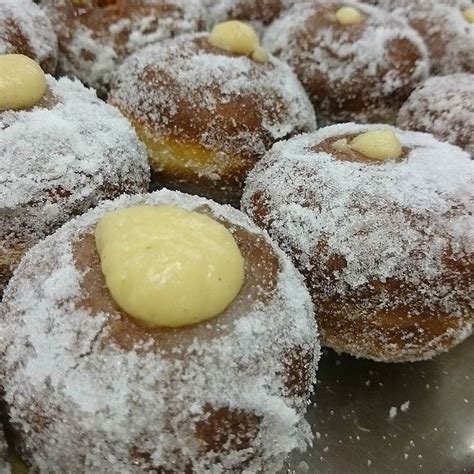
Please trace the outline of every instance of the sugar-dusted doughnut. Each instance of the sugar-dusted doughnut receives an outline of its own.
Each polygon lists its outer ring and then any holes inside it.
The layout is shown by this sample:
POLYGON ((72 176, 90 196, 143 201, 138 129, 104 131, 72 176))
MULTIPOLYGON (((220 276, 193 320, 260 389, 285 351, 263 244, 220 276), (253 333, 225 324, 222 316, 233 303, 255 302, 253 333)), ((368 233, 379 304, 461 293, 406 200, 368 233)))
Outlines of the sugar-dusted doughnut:
POLYGON ((105 95, 117 68, 125 57, 144 46, 177 35, 197 31, 204 26, 204 11, 199 0, 42 0, 42 5, 50 18, 58 36, 59 46, 59 65, 62 72, 76 77, 85 83, 96 88, 100 94, 105 95))
POLYGON ((149 169, 144 148, 130 125, 118 111, 98 99, 94 92, 86 88, 79 82, 64 78, 57 80, 44 74, 36 63, 21 54, 0 56, 0 167, 0 293, 24 251, 72 217, 85 211, 102 200, 113 198, 121 194, 147 191, 149 182, 149 169))
POLYGON ((211 198, 219 202, 238 205, 247 173, 274 142, 302 132, 315 130, 316 124, 314 111, 300 83, 287 65, 269 55, 260 47, 258 37, 254 30, 244 23, 233 21, 216 25, 211 34, 186 35, 145 48, 128 58, 119 70, 116 83, 111 90, 109 100, 131 121, 140 137, 148 147, 150 163, 158 185, 211 198))
POLYGON ((411 26, 419 32, 428 47, 432 71, 435 74, 450 74, 460 72, 467 72, 474 73, 474 2, 470 0, 379 0, 379 5, 398 14, 403 15, 407 18, 411 26))
POLYGON ((470 153, 474 156, 474 74, 464 73, 457 73, 451 75, 431 77, 416 89, 410 96, 399 112, 397 120, 397 126, 403 129, 431 133, 439 139, 457 145, 470 153))
MULTIPOLYGON (((1 374, 15 440, 26 462, 43 472, 53 469, 64 472, 260 472, 277 472, 289 450, 305 448, 311 433, 303 416, 312 388, 319 351, 313 305, 302 279, 287 257, 240 211, 199 198, 165 190, 142 196, 125 196, 101 205, 69 223, 34 247, 23 259, 5 293, 0 324, 1 374), (206 225, 221 227, 237 248, 243 260, 244 273, 239 293, 222 312, 191 326, 194 310, 207 301, 212 284, 227 285, 235 268, 240 272, 239 262, 232 253, 229 270, 221 266, 213 283, 194 262, 206 261, 206 269, 214 273, 214 252, 201 243, 214 239, 206 225), (177 306, 190 309, 189 321, 168 321, 175 311, 174 303, 157 297, 152 318, 145 317, 150 301, 142 298, 126 313, 127 304, 115 290, 136 303, 137 295, 149 294, 151 280, 156 287, 172 288, 177 306), (124 286, 118 289, 112 280, 121 271, 124 286), (193 291, 202 283, 203 293, 193 291)), ((160 295, 151 288, 150 299, 160 295)))
POLYGON ((275 145, 249 176, 243 198, 243 209, 289 253, 306 279, 316 305, 323 343, 337 350, 382 361, 394 362, 426 359, 451 348, 471 334, 473 323, 472 290, 474 253, 473 216, 474 164, 469 155, 457 147, 439 141, 427 134, 397 130, 378 125, 343 124, 330 127, 275 145))
POLYGON ((427 50, 420 36, 403 18, 376 7, 349 0, 345 2, 334 0, 305 2, 296 5, 272 24, 264 34, 263 45, 271 52, 290 64, 305 87, 320 117, 332 122, 353 120, 367 122, 394 122, 398 110, 419 82, 427 77, 429 69, 427 50))

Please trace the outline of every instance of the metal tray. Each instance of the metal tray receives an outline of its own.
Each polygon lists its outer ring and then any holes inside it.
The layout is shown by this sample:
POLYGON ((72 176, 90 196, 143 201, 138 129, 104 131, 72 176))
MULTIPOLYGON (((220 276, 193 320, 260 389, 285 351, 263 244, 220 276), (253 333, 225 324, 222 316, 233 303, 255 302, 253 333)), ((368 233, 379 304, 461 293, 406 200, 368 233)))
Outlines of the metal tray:
POLYGON ((330 350, 324 350, 320 365, 314 402, 306 416, 315 434, 313 447, 303 454, 295 454, 288 462, 288 470, 297 474, 318 473, 428 473, 432 474, 461 473, 474 473, 474 336, 451 351, 426 362, 395 364, 384 364, 337 354, 330 350))

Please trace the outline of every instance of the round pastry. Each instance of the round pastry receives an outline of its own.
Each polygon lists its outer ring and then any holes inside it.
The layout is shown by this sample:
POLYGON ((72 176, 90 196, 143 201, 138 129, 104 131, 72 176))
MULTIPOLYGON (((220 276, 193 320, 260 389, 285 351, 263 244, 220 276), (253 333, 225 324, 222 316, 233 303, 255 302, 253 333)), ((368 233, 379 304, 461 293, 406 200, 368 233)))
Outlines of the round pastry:
POLYGON ((414 91, 399 112, 397 125, 401 128, 431 133, 439 139, 459 146, 474 155, 474 74, 458 73, 446 76, 432 77, 414 91))
POLYGON ((379 0, 380 6, 403 15, 408 19, 411 26, 419 32, 428 47, 433 73, 442 75, 460 72, 474 72, 474 2, 470 0, 379 0))
POLYGON ((421 38, 402 18, 375 7, 350 0, 346 2, 336 1, 322 1, 308 2, 296 5, 271 25, 264 36, 263 43, 269 50, 290 64, 305 87, 320 117, 330 122, 352 120, 367 122, 394 122, 398 110, 419 82, 427 77, 429 68, 426 49, 421 38))
POLYGON ((55 71, 57 60, 57 38, 52 26, 48 18, 40 8, 30 0, 0 0, 0 55, 5 54, 23 54, 33 59, 40 64, 44 71, 51 74, 55 71))
POLYGON ((257 2, 253 0, 203 0, 203 3, 207 9, 209 17, 208 23, 211 27, 220 22, 228 20, 238 20, 250 22, 260 29, 269 24, 281 14, 296 3, 296 0, 260 0, 257 2))
POLYGON ((312 389, 319 352, 313 306, 303 281, 286 256, 239 211, 193 196, 163 190, 150 195, 128 196, 104 203, 68 224, 33 248, 22 261, 6 290, 2 309, 0 351, 5 354, 1 373, 15 439, 24 459, 41 472, 90 472, 276 472, 291 449, 304 450, 311 434, 303 415, 312 389))
POLYGON ((287 65, 268 55, 259 45, 258 37, 251 27, 236 21, 216 25, 211 34, 186 35, 158 44, 149 46, 127 59, 119 70, 116 83, 110 92, 109 99, 131 121, 140 137, 148 147, 150 164, 157 183, 166 187, 211 198, 219 202, 238 206, 246 174, 274 142, 301 132, 314 130, 316 125, 314 111, 301 85, 287 65))
POLYGON ((452 347, 470 335, 474 318, 472 304, 472 288, 474 253, 473 215, 474 162, 459 148, 438 141, 428 134, 402 131, 379 125, 342 124, 325 128, 318 132, 276 144, 250 175, 242 201, 244 210, 293 256, 295 264, 305 276, 316 306, 323 344, 343 352, 380 361, 397 362, 427 359, 452 347))
POLYGON ((146 192, 149 184, 149 170, 145 150, 128 122, 113 108, 99 100, 93 91, 85 88, 81 83, 65 78, 58 80, 44 74, 37 64, 25 56, 6 55, 0 57, 0 176, 0 201, 2 209, 0 216, 0 293, 24 251, 76 214, 80 214, 104 199, 113 198, 123 193, 146 192))
POLYGON ((203 8, 198 0, 41 0, 46 12, 49 16, 57 33, 59 42, 59 66, 64 73, 77 77, 87 84, 96 88, 102 95, 106 94, 115 71, 125 57, 144 46, 182 33, 198 31, 203 21, 203 8))

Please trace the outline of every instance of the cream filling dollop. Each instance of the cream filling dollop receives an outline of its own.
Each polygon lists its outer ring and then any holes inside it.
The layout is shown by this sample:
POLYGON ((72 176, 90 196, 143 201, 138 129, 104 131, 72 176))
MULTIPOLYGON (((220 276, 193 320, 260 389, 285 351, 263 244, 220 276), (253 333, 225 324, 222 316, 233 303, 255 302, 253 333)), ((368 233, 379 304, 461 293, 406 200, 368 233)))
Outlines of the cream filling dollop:
POLYGON ((211 45, 220 49, 236 54, 251 56, 253 60, 263 63, 268 62, 269 56, 265 49, 260 44, 259 37, 255 30, 249 25, 243 22, 235 20, 228 21, 216 24, 209 35, 208 40, 211 45))
POLYGON ((225 226, 207 215, 173 206, 139 206, 113 211, 104 216, 96 226, 95 235, 96 244, 107 286, 115 301, 127 314, 151 327, 178 327, 195 324, 215 317, 222 313, 238 295, 244 282, 244 259, 232 234, 225 226))
POLYGON ((0 110, 18 110, 30 108, 37 104, 43 97, 47 86, 46 77, 42 69, 35 61, 24 55, 18 54, 7 54, 5 55, 0 55, 0 110))
POLYGON ((383 161, 384 160, 395 159, 400 158, 403 152, 402 146, 393 129, 388 128, 381 130, 374 130, 363 133, 354 138, 350 143, 349 146, 352 150, 356 151, 369 158, 383 161))
POLYGON ((359 10, 353 7, 347 6, 339 8, 335 14, 336 19, 340 25, 345 26, 353 25, 361 23, 363 21, 364 17, 359 10))

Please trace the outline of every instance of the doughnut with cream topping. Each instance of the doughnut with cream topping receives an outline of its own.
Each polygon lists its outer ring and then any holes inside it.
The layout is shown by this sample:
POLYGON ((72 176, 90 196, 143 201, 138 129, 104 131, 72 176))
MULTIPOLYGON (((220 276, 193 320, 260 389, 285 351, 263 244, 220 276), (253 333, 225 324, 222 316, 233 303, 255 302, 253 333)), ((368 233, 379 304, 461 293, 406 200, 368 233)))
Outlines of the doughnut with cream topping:
POLYGON ((474 0, 379 0, 379 5, 384 8, 406 17, 413 28, 418 31, 428 47, 431 65, 432 73, 442 75, 464 72, 474 73, 474 0))
POLYGON ((301 85, 287 65, 267 54, 259 44, 258 36, 248 25, 235 21, 215 25, 211 34, 186 35, 144 48, 127 59, 120 68, 117 79, 109 94, 109 102, 117 107, 129 119, 148 148, 150 164, 158 185, 211 198, 219 202, 238 205, 247 173, 273 143, 301 132, 314 130, 316 126, 314 111, 301 85))
MULTIPOLYGON (((53 467, 62 472, 259 472, 277 472, 289 450, 305 449, 311 432, 303 416, 312 388, 319 351, 312 303, 302 279, 285 255, 239 211, 199 198, 165 190, 146 196, 124 196, 104 203, 68 224, 33 248, 23 259, 5 293, 0 328, 1 373, 15 439, 25 461, 44 473, 53 467), (136 307, 132 315, 122 310, 123 300, 112 297, 107 254, 116 245, 126 251, 127 259, 112 261, 124 270, 124 296, 138 295, 150 279, 160 286, 179 285, 184 302, 200 282, 193 278, 191 288, 182 272, 200 270, 182 260, 182 271, 175 272, 181 253, 166 250, 178 246, 200 260, 204 249, 192 234, 168 241, 166 248, 154 245, 154 239, 168 239, 167 230, 160 225, 150 232, 150 215, 161 210, 180 219, 200 217, 213 222, 202 224, 220 227, 237 245, 244 262, 244 275, 237 297, 230 296, 225 310, 200 323, 170 327, 167 312, 170 303, 157 298, 153 323, 144 324, 136 307), (137 265, 126 266, 135 251, 137 265), (142 234, 139 243, 132 237, 142 234), (115 234, 119 240, 106 238, 115 234)), ((225 285, 233 275, 220 272, 225 285)), ((210 252, 203 258, 221 260, 210 252)), ((237 260, 229 267, 240 272, 237 260)), ((193 295, 191 302, 207 293, 193 295)), ((141 308, 149 302, 141 300, 141 308)))
POLYGON ((429 69, 427 50, 420 36, 407 23, 403 18, 389 13, 382 9, 351 0, 344 2, 334 0, 306 2, 296 5, 272 24, 263 36, 263 44, 269 51, 290 64, 303 84, 315 107, 318 115, 330 122, 346 121, 350 120, 366 122, 394 122, 399 108, 418 84, 427 77, 429 69))
POLYGON ((53 231, 73 216, 82 213, 102 200, 123 194, 148 191, 149 170, 144 149, 130 125, 119 112, 98 99, 94 92, 84 87, 81 83, 64 78, 57 80, 47 75, 31 60, 21 55, 0 55, 0 186, 0 292, 25 250, 53 231))
POLYGON ((438 141, 428 134, 402 131, 379 125, 344 124, 324 128, 316 132, 275 145, 249 176, 243 198, 243 209, 291 255, 296 265, 305 276, 316 306, 323 344, 352 355, 390 362, 411 361, 430 358, 453 347, 471 334, 474 317, 472 303, 472 284, 474 269, 473 213, 474 165, 468 154, 456 147, 438 141))

